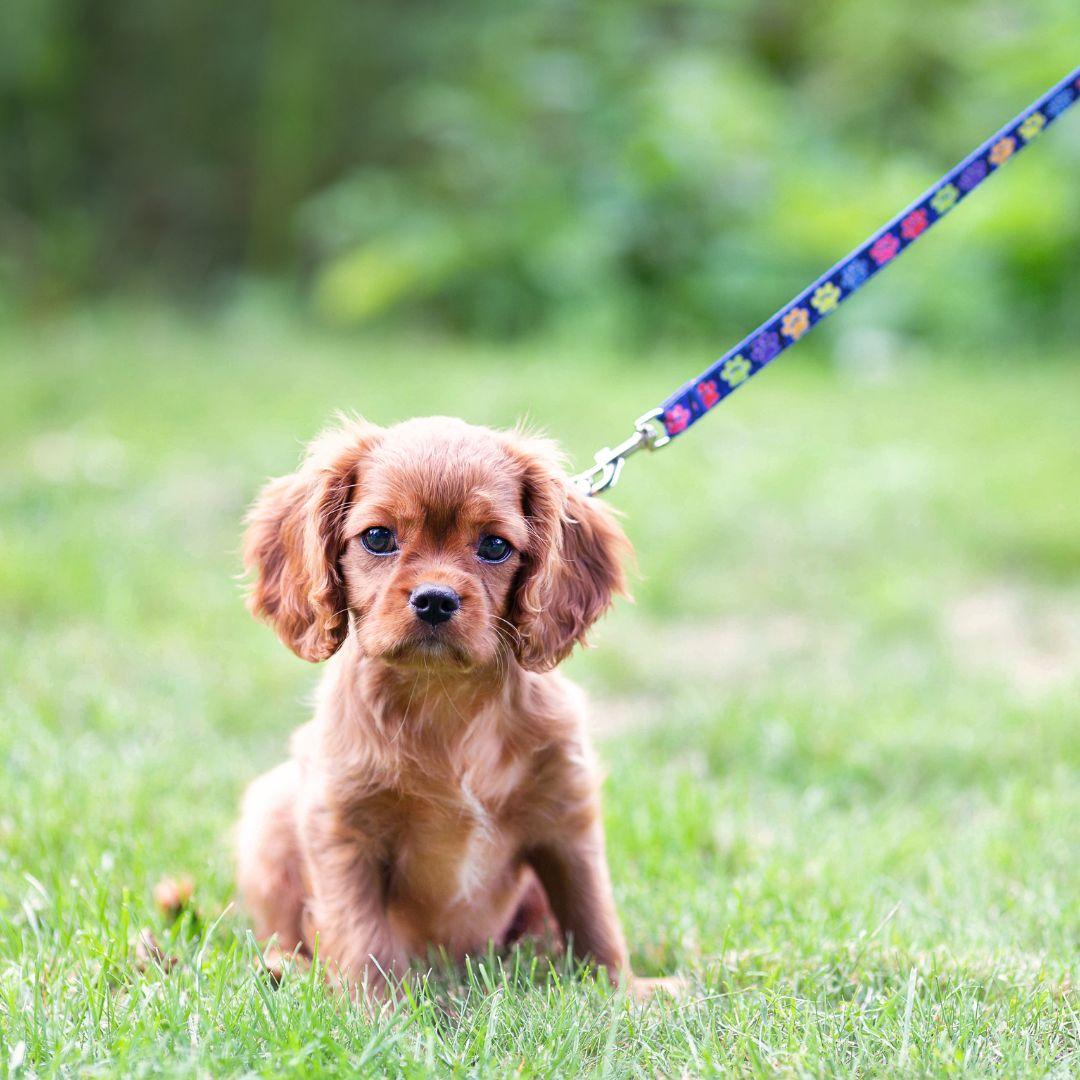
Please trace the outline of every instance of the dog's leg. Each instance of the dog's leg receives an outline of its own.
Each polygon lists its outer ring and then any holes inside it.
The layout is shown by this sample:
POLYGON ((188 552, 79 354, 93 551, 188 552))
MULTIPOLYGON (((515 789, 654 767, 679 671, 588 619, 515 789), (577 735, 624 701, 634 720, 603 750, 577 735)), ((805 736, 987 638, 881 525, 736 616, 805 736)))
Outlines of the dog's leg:
POLYGON ((237 875, 242 901, 254 919, 256 937, 261 940, 274 939, 275 955, 288 955, 303 947, 302 921, 305 897, 294 810, 298 780, 295 762, 286 762, 253 781, 245 793, 236 839, 237 875))
POLYGON ((558 928, 545 892, 532 867, 524 867, 520 894, 514 906, 510 922, 496 940, 500 947, 507 948, 527 938, 551 945, 558 936, 558 928))
POLYGON ((575 836, 565 836, 532 850, 527 857, 543 885, 563 935, 571 941, 575 955, 582 959, 589 958, 605 969, 613 984, 631 978, 626 948, 614 903, 604 849, 603 835, 598 824, 575 836))
POLYGON ((354 994, 364 989, 377 998, 386 993, 388 977, 401 978, 407 973, 408 951, 397 939, 388 921, 385 906, 385 885, 379 861, 355 833, 341 833, 328 814, 317 811, 309 818, 304 831, 304 847, 312 889, 311 926, 318 935, 320 956, 335 978, 349 985, 354 994))

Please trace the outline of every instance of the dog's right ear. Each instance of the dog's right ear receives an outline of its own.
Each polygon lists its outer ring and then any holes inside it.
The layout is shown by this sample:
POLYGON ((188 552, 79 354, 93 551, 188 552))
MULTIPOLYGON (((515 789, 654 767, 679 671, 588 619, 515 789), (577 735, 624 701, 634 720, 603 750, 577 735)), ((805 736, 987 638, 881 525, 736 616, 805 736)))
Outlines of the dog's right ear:
POLYGON ((307 448, 301 467, 293 474, 269 481, 248 513, 244 550, 245 569, 253 578, 248 595, 248 607, 255 616, 270 624, 282 641, 300 657, 313 663, 327 659, 340 647, 348 631, 348 608, 338 560, 342 549, 342 528, 358 482, 363 454, 378 440, 380 429, 361 421, 349 421, 318 436, 307 448))

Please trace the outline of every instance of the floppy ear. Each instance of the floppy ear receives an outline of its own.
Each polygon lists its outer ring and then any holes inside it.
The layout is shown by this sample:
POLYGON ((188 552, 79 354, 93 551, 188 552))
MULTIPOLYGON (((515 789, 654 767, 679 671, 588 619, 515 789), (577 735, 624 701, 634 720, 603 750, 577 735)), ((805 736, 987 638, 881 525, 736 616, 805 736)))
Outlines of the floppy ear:
POLYGON ((518 659, 525 668, 541 671, 555 667, 579 643, 584 644, 588 629, 609 606, 615 594, 627 595, 623 563, 631 553, 630 544, 609 508, 593 498, 585 497, 568 481, 548 445, 537 440, 526 464, 523 480, 523 503, 531 538, 513 606, 513 619, 518 631, 518 659))
POLYGON ((247 600, 251 613, 271 625, 281 640, 300 657, 313 663, 327 659, 340 647, 348 631, 347 601, 338 562, 342 544, 341 532, 356 484, 359 464, 365 450, 374 443, 379 429, 362 422, 348 422, 317 437, 308 447, 298 472, 269 481, 248 513, 244 550, 245 568, 253 577, 247 600))

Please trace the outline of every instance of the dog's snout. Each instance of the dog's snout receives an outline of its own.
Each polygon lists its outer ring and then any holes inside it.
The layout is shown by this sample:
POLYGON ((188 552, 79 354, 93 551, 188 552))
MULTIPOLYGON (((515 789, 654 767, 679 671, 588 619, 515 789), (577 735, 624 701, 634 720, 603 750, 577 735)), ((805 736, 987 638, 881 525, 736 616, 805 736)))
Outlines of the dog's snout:
POLYGON ((428 584, 422 584, 410 593, 409 603, 416 617, 432 626, 442 623, 450 619, 461 606, 461 601, 457 592, 447 586, 428 584))

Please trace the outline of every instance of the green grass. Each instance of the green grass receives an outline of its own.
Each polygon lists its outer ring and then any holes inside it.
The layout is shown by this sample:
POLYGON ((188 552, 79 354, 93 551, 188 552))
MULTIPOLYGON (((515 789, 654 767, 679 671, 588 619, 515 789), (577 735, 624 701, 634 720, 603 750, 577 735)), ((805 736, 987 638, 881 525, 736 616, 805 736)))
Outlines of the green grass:
POLYGON ((235 578, 240 515, 263 478, 292 467, 301 444, 339 407, 382 421, 436 411, 504 425, 527 413, 582 461, 708 358, 678 353, 628 361, 575 348, 452 346, 424 339, 335 339, 256 311, 203 322, 106 308, 44 326, 0 330, 0 1058, 15 1072, 133 1075, 348 1072, 485 1075, 836 1074, 1074 1075, 1080 1066, 1077 984, 1080 947, 1080 501, 1077 497, 1077 357, 977 365, 909 350, 892 370, 831 368, 802 347, 665 453, 632 462, 611 501, 622 509, 641 564, 636 605, 621 604, 570 668, 592 693, 600 751, 607 764, 606 809, 613 880, 638 970, 690 973, 694 990, 684 1002, 640 1009, 588 982, 550 976, 523 956, 437 977, 393 1016, 375 1021, 300 974, 272 992, 256 974, 251 937, 231 902, 229 831, 244 783, 279 758, 318 677, 245 614, 235 578), (150 896, 161 874, 193 874, 202 924, 166 927, 150 896), (147 926, 183 963, 168 973, 138 967, 132 941, 147 926))

